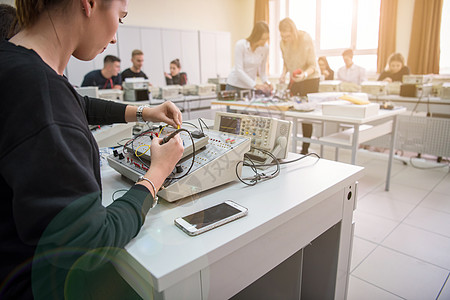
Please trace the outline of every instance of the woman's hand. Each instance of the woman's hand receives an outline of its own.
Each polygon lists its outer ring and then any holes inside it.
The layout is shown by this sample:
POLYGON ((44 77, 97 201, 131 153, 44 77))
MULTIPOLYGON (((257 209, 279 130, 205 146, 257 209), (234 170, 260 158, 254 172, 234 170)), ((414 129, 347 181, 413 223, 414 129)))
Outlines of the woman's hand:
POLYGON ((291 77, 292 81, 297 82, 303 81, 305 78, 305 73, 299 73, 301 74, 297 74, 291 77))
MULTIPOLYGON (((166 143, 161 145, 162 139, 160 138, 154 138, 152 141, 150 150, 151 152, 151 163, 150 167, 148 171, 145 175, 145 177, 152 181, 155 186, 156 190, 159 190, 165 179, 171 174, 177 163, 180 160, 184 150, 180 136, 177 134, 166 143)), ((140 183, 148 187, 151 192, 152 188, 144 181, 140 183)))
POLYGON ((172 126, 175 128, 181 127, 182 123, 182 115, 180 111, 176 105, 170 101, 167 101, 162 104, 155 107, 149 108, 145 108, 143 111, 143 117, 145 121, 163 122, 172 126))
POLYGON ((392 79, 389 77, 387 77, 382 80, 389 83, 392 83, 392 79))
POLYGON ((170 78, 168 79, 172 79, 172 76, 166 72, 164 72, 165 77, 170 78))

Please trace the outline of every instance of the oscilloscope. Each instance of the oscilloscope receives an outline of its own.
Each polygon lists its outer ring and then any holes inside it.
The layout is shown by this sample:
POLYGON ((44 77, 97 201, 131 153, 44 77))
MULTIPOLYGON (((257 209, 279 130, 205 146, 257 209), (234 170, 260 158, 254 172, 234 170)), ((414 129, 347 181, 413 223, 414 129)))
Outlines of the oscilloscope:
POLYGON ((260 116, 223 112, 217 112, 215 116, 214 129, 223 132, 231 133, 250 138, 252 149, 247 153, 251 158, 262 162, 269 163, 272 158, 257 148, 271 152, 276 158, 282 159, 287 157, 292 129, 292 121, 281 120, 274 118, 260 116))

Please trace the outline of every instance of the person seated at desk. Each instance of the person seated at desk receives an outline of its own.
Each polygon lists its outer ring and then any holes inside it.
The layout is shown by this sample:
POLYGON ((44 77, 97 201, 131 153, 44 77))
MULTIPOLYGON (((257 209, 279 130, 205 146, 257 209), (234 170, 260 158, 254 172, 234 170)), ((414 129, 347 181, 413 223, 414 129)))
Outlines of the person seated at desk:
POLYGON ((334 71, 331 69, 325 56, 322 56, 318 58, 318 63, 320 70, 321 75, 323 75, 325 81, 326 80, 333 80, 334 78, 334 71))
POLYGON ((90 61, 110 43, 115 44, 119 22, 127 15, 127 1, 79 0, 16 0, 17 12, 21 30, 8 41, 0 40, 0 88, 2 92, 0 130, 0 187, 2 197, 0 212, 0 267, 0 299, 141 299, 116 271, 111 262, 119 251, 139 232, 150 209, 156 202, 156 193, 181 157, 184 148, 179 134, 163 145, 161 138, 154 138, 151 148, 151 165, 145 175, 124 194, 107 206, 102 203, 101 159, 98 145, 88 125, 151 121, 168 123, 175 128, 182 125, 182 114, 172 102, 165 102, 157 107, 137 106, 80 96, 63 74, 71 56, 84 61, 90 61))
POLYGON ((94 70, 86 74, 84 78, 81 87, 91 86, 96 86, 100 89, 122 89, 122 81, 120 73, 120 60, 118 57, 111 55, 107 55, 104 59, 104 65, 103 69, 99 70, 94 70))
POLYGON ((187 74, 184 72, 180 72, 181 70, 181 65, 179 59, 176 59, 170 62, 170 74, 166 73, 167 72, 164 73, 166 80, 166 84, 169 85, 186 85, 187 83, 187 74))
POLYGON ((353 49, 346 49, 342 54, 345 65, 338 70, 337 75, 337 79, 343 82, 348 83, 352 83, 359 86, 362 82, 367 80, 366 77, 366 71, 364 68, 354 64, 353 59, 353 49))
POLYGON ((142 51, 137 49, 132 51, 132 59, 131 57, 132 67, 128 68, 121 73, 122 81, 125 81, 126 78, 141 78, 148 79, 147 75, 141 70, 144 62, 144 55, 142 51))
POLYGON ((402 82, 403 75, 409 75, 410 71, 409 67, 405 65, 405 59, 401 53, 392 53, 388 59, 388 63, 384 71, 379 75, 378 81, 382 81, 393 82, 398 81, 402 82))
POLYGON ((264 93, 270 93, 273 88, 269 81, 266 74, 266 68, 269 51, 269 46, 266 44, 269 39, 269 27, 266 22, 260 21, 255 24, 249 37, 238 41, 235 46, 235 64, 227 79, 226 90, 234 90, 238 91, 245 90, 250 90, 254 89, 262 91, 264 93), (257 84, 256 81, 258 73, 263 84, 257 84))

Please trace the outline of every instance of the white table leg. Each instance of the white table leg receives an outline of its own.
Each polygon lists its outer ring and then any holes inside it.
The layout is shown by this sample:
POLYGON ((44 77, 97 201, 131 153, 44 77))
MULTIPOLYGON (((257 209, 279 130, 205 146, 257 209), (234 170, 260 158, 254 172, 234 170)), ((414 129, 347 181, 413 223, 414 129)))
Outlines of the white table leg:
POLYGON ((395 144, 396 139, 398 122, 397 123, 398 115, 395 115, 393 118, 390 147, 389 151, 388 166, 385 189, 387 191, 389 191, 390 186, 390 182, 391 170, 394 152, 395 144))

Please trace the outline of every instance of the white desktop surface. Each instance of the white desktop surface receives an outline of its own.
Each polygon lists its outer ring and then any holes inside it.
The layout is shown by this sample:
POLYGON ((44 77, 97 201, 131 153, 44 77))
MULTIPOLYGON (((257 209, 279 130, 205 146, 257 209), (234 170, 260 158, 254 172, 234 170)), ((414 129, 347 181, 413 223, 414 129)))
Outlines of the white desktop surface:
POLYGON ((392 110, 384 110, 380 109, 378 114, 369 117, 361 118, 356 117, 354 118, 341 116, 323 115, 321 110, 315 110, 311 112, 301 112, 289 111, 285 113, 285 117, 290 117, 303 118, 309 120, 329 121, 345 123, 352 124, 364 124, 386 118, 394 116, 402 113, 406 111, 406 108, 397 108, 392 110))
MULTIPOLYGON (((292 218, 297 217, 328 198, 343 191, 345 187, 354 184, 363 174, 363 168, 357 166, 311 157, 282 167, 281 174, 276 178, 260 183, 253 187, 246 186, 237 180, 225 185, 174 203, 162 201, 155 208, 151 209, 139 234, 125 247, 126 252, 122 252, 122 258, 132 270, 123 269, 119 271, 126 280, 127 273, 138 275, 147 284, 151 285, 160 293, 230 255, 237 250, 272 231, 279 226, 288 223, 292 218), (248 208, 249 215, 195 237, 190 237, 174 225, 174 219, 219 203, 227 200, 232 200, 248 208)), ((102 170, 103 196, 105 206, 111 201, 111 194, 117 189, 130 187, 130 183, 122 180, 119 174, 104 164, 102 170)), ((320 235, 323 231, 342 219, 342 198, 326 209, 332 217, 321 217, 313 218, 315 225, 301 229, 320 235)), ((298 243, 306 243, 299 248, 304 247, 310 241, 301 236, 292 242, 296 246, 282 245, 274 256, 275 260, 281 255, 287 258, 299 247, 298 243)), ((289 153, 288 161, 301 155, 289 153)), ((211 290, 214 285, 211 278, 211 290)))

